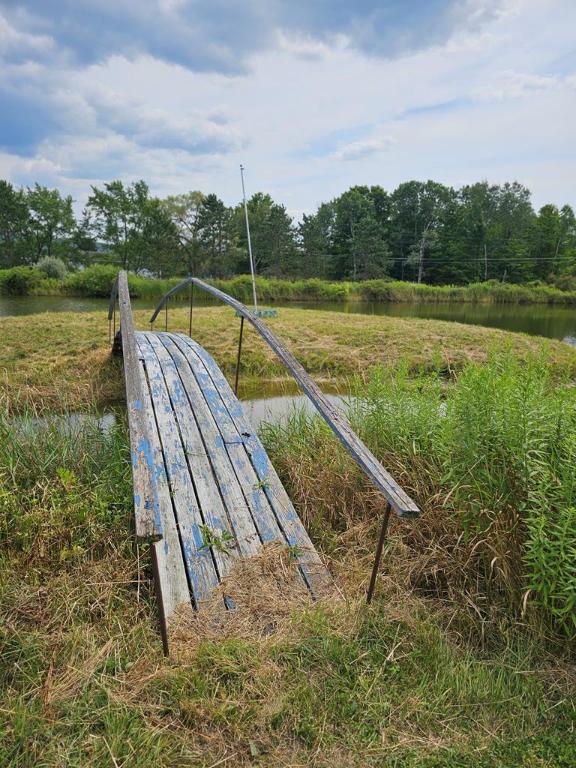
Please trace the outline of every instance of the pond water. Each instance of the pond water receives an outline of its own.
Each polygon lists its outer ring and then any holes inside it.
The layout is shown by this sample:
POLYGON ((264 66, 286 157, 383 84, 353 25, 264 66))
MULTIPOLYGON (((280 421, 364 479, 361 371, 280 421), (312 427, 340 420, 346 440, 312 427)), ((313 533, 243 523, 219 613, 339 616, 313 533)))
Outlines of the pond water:
MULTIPOLYGON (((248 420, 257 431, 263 422, 279 422, 287 418, 296 411, 302 411, 309 415, 316 413, 316 409, 306 395, 287 395, 274 397, 246 400, 242 402, 248 420)), ((328 400, 345 412, 349 397, 334 395, 326 395, 328 400)))
MULTIPOLYGON (((543 305, 461 304, 413 303, 369 303, 365 302, 333 303, 303 303, 293 302, 284 306, 295 308, 323 310, 346 314, 367 314, 407 318, 412 317, 460 322, 543 336, 576 344, 576 307, 562 307, 543 305)), ((68 311, 75 312, 103 310, 108 306, 108 300, 73 297, 10 297, 0 296, 0 316, 24 315, 50 311, 68 311)), ((134 308, 153 309, 154 303, 149 301, 133 300, 134 308)), ((197 302, 200 307, 203 302, 197 302)))
MULTIPOLYGON (((21 433, 25 435, 34 435, 46 428, 54 428, 59 432, 72 436, 79 435, 83 430, 97 427, 105 434, 110 432, 117 423, 120 410, 124 411, 124 405, 118 404, 115 410, 106 410, 97 415, 81 413, 56 414, 50 417, 25 417, 17 419, 18 427, 21 433)), ((290 415, 296 412, 302 412, 308 415, 316 413, 315 409, 310 400, 304 395, 283 395, 272 397, 251 399, 243 401, 244 410, 251 425, 258 431, 263 422, 278 423, 288 419, 290 415)), ((345 412, 351 396, 326 395, 329 401, 345 412)))

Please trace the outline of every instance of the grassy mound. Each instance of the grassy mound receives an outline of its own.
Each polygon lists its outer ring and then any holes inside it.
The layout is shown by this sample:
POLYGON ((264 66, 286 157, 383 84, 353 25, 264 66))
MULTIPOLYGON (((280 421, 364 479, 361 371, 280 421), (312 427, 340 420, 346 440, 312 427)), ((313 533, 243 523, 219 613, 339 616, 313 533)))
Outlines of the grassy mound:
MULTIPOLYGON (((525 335, 451 322, 331 313, 312 310, 282 309, 277 319, 270 320, 271 329, 282 338, 311 375, 325 386, 347 387, 347 380, 375 365, 396 366, 401 360, 413 374, 419 371, 440 371, 447 375, 462 368, 467 361, 485 361, 491 350, 508 349, 521 358, 544 352, 555 375, 576 372, 576 350, 563 343, 525 335)), ((104 311, 80 313, 48 313, 0 320, 3 342, 0 352, 0 373, 9 407, 14 410, 32 400, 59 410, 74 409, 93 402, 103 403, 124 398, 121 366, 109 355, 108 324, 104 311)), ((231 380, 235 369, 239 323, 231 309, 219 307, 201 307, 194 314, 194 336, 212 355, 231 380)), ((288 381, 286 370, 254 330, 247 326, 243 346, 241 382, 246 392, 256 383, 261 393, 263 379, 271 382, 288 381)), ((170 311, 169 329, 188 332, 188 311, 181 308, 170 311)), ((150 311, 135 311, 136 328, 147 329, 150 311)), ((162 320, 156 327, 164 328, 162 320)))

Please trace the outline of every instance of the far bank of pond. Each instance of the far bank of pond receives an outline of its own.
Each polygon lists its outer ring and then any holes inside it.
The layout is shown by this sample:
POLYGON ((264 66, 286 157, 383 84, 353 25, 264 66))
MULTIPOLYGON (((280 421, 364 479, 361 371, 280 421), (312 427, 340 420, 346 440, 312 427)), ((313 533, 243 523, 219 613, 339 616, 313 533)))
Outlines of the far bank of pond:
MULTIPOLYGON (((541 304, 505 304, 416 302, 410 303, 349 301, 345 303, 331 302, 294 302, 277 304, 273 306, 328 311, 337 313, 442 320, 526 333, 576 344, 576 308, 541 304)), ((0 317, 29 315, 45 312, 84 312, 104 310, 108 302, 104 299, 64 296, 32 296, 22 297, 0 296, 0 317)), ((137 299, 132 302, 135 309, 154 309, 155 301, 137 299)), ((196 300, 197 306, 213 306, 212 302, 196 300)))

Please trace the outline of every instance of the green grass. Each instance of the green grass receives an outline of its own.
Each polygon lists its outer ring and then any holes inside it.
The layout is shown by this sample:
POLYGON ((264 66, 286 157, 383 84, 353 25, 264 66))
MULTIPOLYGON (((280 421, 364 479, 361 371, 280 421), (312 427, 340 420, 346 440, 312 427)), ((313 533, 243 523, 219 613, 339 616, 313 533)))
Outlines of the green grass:
MULTIPOLYGON (((274 326, 317 378, 342 383, 356 376, 358 398, 351 415, 357 429, 395 477, 420 503, 424 514, 418 522, 392 522, 373 606, 363 603, 384 504, 320 421, 298 413, 286 428, 270 427, 263 433, 270 455, 314 540, 333 570, 342 598, 295 609, 283 629, 263 637, 249 631, 226 640, 199 635, 170 660, 162 656, 148 550, 133 545, 131 476, 126 424, 120 409, 116 426, 103 435, 90 418, 72 433, 51 412, 74 408, 94 417, 90 402, 122 394, 122 367, 109 359, 104 312, 3 319, 4 399, 0 413, 0 765, 10 768, 115 768, 249 766, 452 768, 571 768, 576 762, 574 686, 574 527, 573 472, 576 437, 575 352, 566 345, 456 324, 353 316, 335 328, 332 314, 284 309, 274 326)), ((207 307, 195 319, 197 335, 230 374, 233 370, 237 324, 229 310, 207 307)), ((280 371, 251 331, 245 339, 245 377, 280 376, 280 371)), ((171 316, 175 325, 187 326, 184 308, 171 316)), ((136 312, 137 324, 145 328, 145 313, 136 312)))
MULTIPOLYGON (((521 362, 513 355, 499 353, 482 365, 469 364, 448 383, 434 372, 411 376, 406 365, 393 369, 375 368, 369 381, 357 384, 351 415, 352 424, 383 464, 390 468, 423 509, 423 527, 431 541, 420 541, 428 563, 418 578, 422 589, 447 596, 456 588, 467 592, 484 624, 483 631, 496 627, 500 615, 529 623, 555 633, 559 642, 576 638, 576 484, 573 471, 576 457, 576 392, 570 379, 553 379, 545 357, 534 357, 521 362), (452 561, 444 559, 448 548, 453 547, 452 561), (442 544, 435 556, 434 549, 439 539, 442 544)), ((327 427, 316 418, 298 414, 285 424, 267 427, 265 436, 273 458, 286 474, 289 487, 302 504, 304 517, 315 527, 314 513, 340 527, 373 514, 370 500, 355 496, 363 481, 342 452, 338 461, 329 460, 335 441, 327 427), (312 492, 324 499, 311 516, 306 505, 312 492), (330 486, 339 488, 335 495, 329 493, 330 486)))
MULTIPOLYGON (((446 628, 442 613, 416 595, 393 586, 395 562, 405 546, 396 532, 383 572, 378 599, 370 609, 362 603, 361 592, 348 592, 348 599, 295 611, 289 632, 263 639, 199 640, 180 661, 164 659, 157 630, 146 548, 136 553, 132 546, 130 468, 124 423, 105 436, 89 424, 72 435, 50 420, 35 431, 21 428, 5 416, 1 419, 0 466, 2 493, 0 508, 0 765, 12 768, 75 766, 81 768, 184 766, 207 768, 218 763, 245 766, 446 766, 480 768, 507 766, 570 767, 576 757, 570 689, 573 669, 525 634, 508 632, 493 647, 480 650, 446 628)), ((362 582, 370 569, 364 546, 374 546, 371 540, 349 544, 348 562, 361 562, 362 582)))
MULTIPOLYGON (((278 317, 269 321, 270 327, 287 345, 312 376, 326 388, 347 388, 349 379, 380 363, 391 367, 403 361, 411 372, 439 371, 444 375, 460 370, 467 361, 484 362, 492 349, 509 349, 522 360, 531 354, 545 352, 554 375, 562 376, 576 372, 576 350, 564 343, 521 334, 451 322, 348 314, 337 316, 333 313, 313 310, 282 309, 278 317)), ((124 398, 121 365, 110 357, 107 315, 103 312, 49 313, 0 319, 4 344, 0 348, 0 374, 3 394, 14 411, 32 400, 59 411, 83 407, 95 401, 101 404, 124 398)), ((194 336, 214 357, 229 379, 233 380, 236 361, 239 323, 232 310, 221 307, 198 307, 194 316, 194 336)), ((243 345, 241 383, 244 392, 256 389, 262 395, 264 385, 271 391, 289 381, 285 368, 252 328, 246 325, 243 345)), ((169 314, 169 329, 188 332, 188 310, 174 307, 169 314)), ((150 311, 136 310, 134 315, 137 328, 147 329, 150 311)), ((164 329, 163 318, 155 327, 164 329)))

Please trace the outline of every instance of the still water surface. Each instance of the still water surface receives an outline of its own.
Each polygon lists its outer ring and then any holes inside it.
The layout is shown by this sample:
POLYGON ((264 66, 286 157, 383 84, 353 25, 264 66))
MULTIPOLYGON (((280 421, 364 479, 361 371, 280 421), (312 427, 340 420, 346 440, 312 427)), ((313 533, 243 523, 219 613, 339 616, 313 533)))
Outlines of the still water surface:
MULTIPOLYGON (((460 322, 543 336, 576 344, 576 307, 562 307, 543 305, 521 305, 409 303, 369 303, 365 302, 335 303, 293 303, 284 305, 290 308, 317 309, 347 314, 367 314, 407 318, 412 317, 460 322)), ((0 317, 59 311, 77 312, 103 310, 108 306, 108 300, 73 297, 0 297, 0 317)), ((151 301, 133 300, 134 308, 152 309, 154 305, 151 301)))
MULTIPOLYGON (((116 411, 103 411, 98 415, 82 413, 70 413, 45 417, 25 417, 17 419, 19 431, 24 435, 34 435, 46 429, 53 429, 73 437, 80 435, 82 431, 96 427, 104 433, 109 433, 114 427, 118 420, 118 411, 124 409, 119 404, 116 411)), ((280 423, 287 420, 292 413, 301 412, 310 415, 316 413, 315 409, 310 400, 304 395, 284 395, 274 397, 253 399, 243 401, 244 410, 249 422, 255 430, 259 430, 262 423, 280 423)), ((351 398, 347 396, 327 395, 327 398, 345 414, 351 398)))

